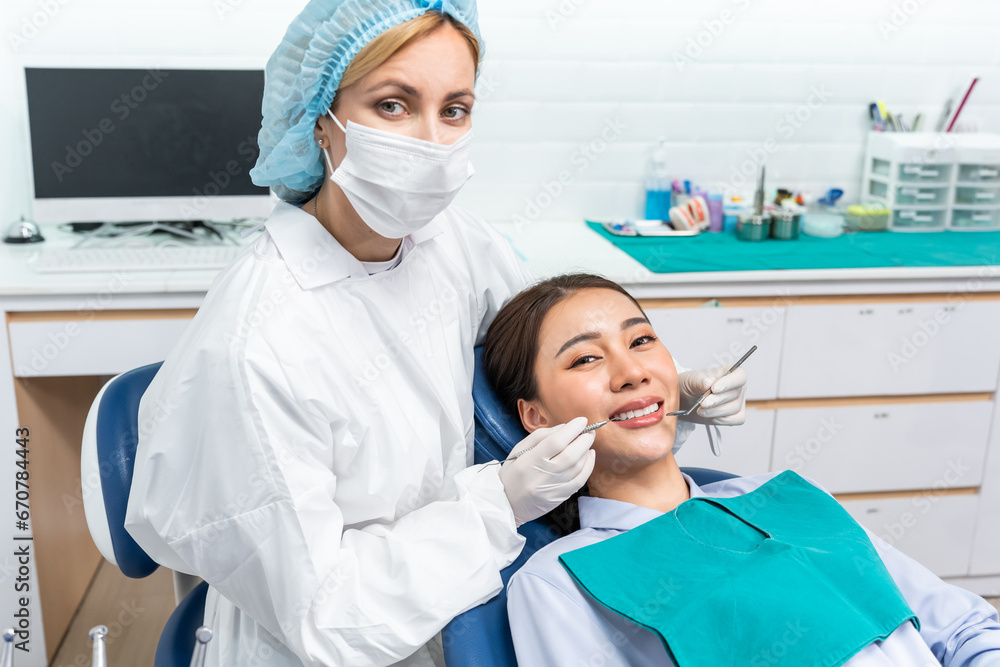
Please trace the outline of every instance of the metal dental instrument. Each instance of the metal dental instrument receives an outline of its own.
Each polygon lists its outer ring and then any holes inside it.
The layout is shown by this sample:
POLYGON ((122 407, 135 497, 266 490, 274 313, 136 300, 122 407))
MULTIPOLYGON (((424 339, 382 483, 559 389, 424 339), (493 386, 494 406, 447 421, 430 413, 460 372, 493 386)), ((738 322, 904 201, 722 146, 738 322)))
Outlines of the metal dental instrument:
POLYGON ((13 642, 15 635, 13 628, 9 628, 3 631, 3 646, 2 657, 0 657, 0 667, 13 667, 13 654, 14 646, 13 642))
MULTIPOLYGON (((589 433, 596 430, 611 421, 620 421, 615 419, 596 422, 585 427, 581 432, 581 434, 585 433, 589 433)), ((515 460, 524 454, 533 449, 537 446, 537 444, 519 452, 515 455, 509 456, 504 460, 506 462, 515 460)))
MULTIPOLYGON (((711 387, 703 394, 686 410, 680 410, 666 413, 666 416, 687 416, 697 409, 701 404, 712 392, 711 387)), ((730 374, 735 370, 758 348, 754 345, 724 374, 715 380, 717 380, 730 374)))
POLYGON ((93 640, 92 657, 92 663, 93 667, 107 667, 107 660, 105 642, 105 637, 108 633, 108 626, 100 625, 90 629, 89 636, 93 640))
POLYGON ((201 626, 195 631, 196 645, 191 659, 190 667, 203 667, 206 660, 208 642, 212 639, 213 632, 208 626, 201 626))

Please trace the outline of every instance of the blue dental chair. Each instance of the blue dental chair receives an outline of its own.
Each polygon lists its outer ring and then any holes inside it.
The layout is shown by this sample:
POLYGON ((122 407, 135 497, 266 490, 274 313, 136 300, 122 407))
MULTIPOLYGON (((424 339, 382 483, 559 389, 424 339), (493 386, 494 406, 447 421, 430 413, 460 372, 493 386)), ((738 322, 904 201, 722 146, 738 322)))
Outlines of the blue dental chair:
MULTIPOLYGON (((114 378, 105 385, 93 402, 84 430, 81 459, 81 473, 85 485, 96 484, 84 498, 85 514, 92 537, 102 555, 130 578, 143 578, 153 573, 158 566, 126 532, 124 522, 132 478, 138 435, 138 415, 139 401, 161 364, 156 363, 129 371, 114 378)), ((195 631, 203 622, 205 602, 208 585, 203 582, 195 585, 196 578, 174 572, 175 594, 180 601, 169 618, 159 639, 155 656, 154 667, 189 667, 195 646, 195 631)))
MULTIPOLYGON (((562 535, 557 527, 547 524, 543 518, 522 525, 518 530, 527 540, 517 560, 500 572, 504 587, 496 597, 456 617, 444 629, 442 635, 446 664, 450 667, 517 667, 507 614, 506 586, 511 576, 537 551, 562 535)), ((475 464, 505 459, 511 449, 527 435, 520 422, 507 412, 495 394, 486 376, 482 346, 475 349, 475 369, 473 389, 475 425, 475 464)), ((735 477, 731 474, 708 469, 682 468, 699 486, 735 477)))

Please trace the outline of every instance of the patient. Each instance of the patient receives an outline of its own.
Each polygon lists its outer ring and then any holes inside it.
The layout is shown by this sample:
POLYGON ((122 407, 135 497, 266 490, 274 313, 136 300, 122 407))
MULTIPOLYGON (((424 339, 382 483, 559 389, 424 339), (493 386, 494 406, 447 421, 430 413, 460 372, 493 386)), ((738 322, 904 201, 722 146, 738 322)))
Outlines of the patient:
POLYGON ((789 665, 1000 665, 1000 627, 995 609, 979 597, 944 582, 917 563, 865 531, 830 496, 792 472, 726 480, 699 487, 680 470, 671 452, 677 418, 664 416, 678 406, 677 375, 671 355, 654 332, 638 303, 615 283, 585 274, 556 277, 531 287, 511 300, 495 318, 484 342, 488 373, 499 397, 530 433, 584 416, 589 424, 618 417, 595 432, 596 465, 579 503, 579 530, 541 549, 509 581, 507 606, 519 666, 674 665, 742 666, 789 665))

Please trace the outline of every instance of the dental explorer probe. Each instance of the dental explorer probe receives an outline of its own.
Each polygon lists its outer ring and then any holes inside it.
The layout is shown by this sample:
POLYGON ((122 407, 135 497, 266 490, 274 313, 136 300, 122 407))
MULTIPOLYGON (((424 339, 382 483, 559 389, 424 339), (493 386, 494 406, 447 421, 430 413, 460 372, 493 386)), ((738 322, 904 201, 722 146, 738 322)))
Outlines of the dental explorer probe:
MULTIPOLYGON (((623 420, 616 419, 612 419, 594 423, 587 426, 581 431, 581 434, 585 433, 589 433, 605 425, 610 421, 625 421, 623 420)), ((517 453, 516 455, 508 456, 504 462, 506 462, 515 460, 527 452, 535 448, 539 443, 536 444, 517 453)))
MULTIPOLYGON (((666 413, 666 416, 686 416, 698 408, 701 404, 712 392, 711 386, 707 391, 698 398, 692 406, 685 410, 679 410, 666 413)), ((724 374, 712 381, 714 382, 729 375, 735 370, 758 348, 754 345, 724 374)))

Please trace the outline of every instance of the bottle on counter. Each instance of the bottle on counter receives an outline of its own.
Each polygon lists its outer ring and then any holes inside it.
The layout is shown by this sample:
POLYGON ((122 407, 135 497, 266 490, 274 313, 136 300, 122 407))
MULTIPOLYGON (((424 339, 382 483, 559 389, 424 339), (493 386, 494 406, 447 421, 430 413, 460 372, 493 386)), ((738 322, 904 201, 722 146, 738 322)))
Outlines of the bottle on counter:
POLYGON ((652 169, 646 181, 646 197, 644 218, 650 220, 669 220, 669 211, 671 207, 671 185, 667 168, 667 151, 665 145, 665 137, 660 137, 658 147, 653 151, 652 162, 652 169))
POLYGON ((723 232, 735 233, 738 226, 740 213, 746 205, 740 196, 730 195, 725 198, 723 209, 723 232))
POLYGON ((709 215, 709 232, 722 232, 724 223, 724 208, 723 195, 720 193, 711 193, 706 196, 709 215))

